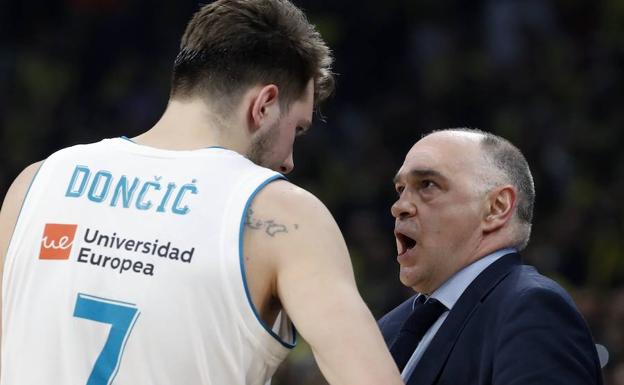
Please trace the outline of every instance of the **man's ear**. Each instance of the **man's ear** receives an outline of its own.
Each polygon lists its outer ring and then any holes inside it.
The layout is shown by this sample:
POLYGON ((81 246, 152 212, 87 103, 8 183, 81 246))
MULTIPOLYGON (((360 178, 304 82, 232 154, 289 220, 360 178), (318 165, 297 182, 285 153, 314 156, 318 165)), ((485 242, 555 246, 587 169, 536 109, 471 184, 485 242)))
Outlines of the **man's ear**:
POLYGON ((271 122, 279 116, 280 111, 278 102, 279 90, 277 86, 273 84, 269 84, 261 87, 252 99, 249 105, 249 111, 248 115, 249 121, 249 126, 253 133, 259 129, 268 122, 271 122))
POLYGON ((490 233, 499 229, 505 225, 512 217, 517 203, 517 191, 512 185, 506 185, 494 189, 488 194, 488 198, 486 202, 486 208, 483 220, 483 231, 486 233, 490 233))

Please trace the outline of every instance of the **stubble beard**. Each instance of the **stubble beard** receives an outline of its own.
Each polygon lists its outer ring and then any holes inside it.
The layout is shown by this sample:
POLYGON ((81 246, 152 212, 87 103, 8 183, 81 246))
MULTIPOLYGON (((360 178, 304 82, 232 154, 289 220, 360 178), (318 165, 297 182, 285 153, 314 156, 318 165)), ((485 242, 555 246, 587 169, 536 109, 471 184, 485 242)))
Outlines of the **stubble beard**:
POLYGON ((278 135, 278 128, 280 121, 278 120, 275 124, 270 127, 264 132, 254 137, 247 153, 247 158, 256 164, 267 168, 274 169, 274 165, 272 165, 270 159, 273 152, 273 147, 278 135))

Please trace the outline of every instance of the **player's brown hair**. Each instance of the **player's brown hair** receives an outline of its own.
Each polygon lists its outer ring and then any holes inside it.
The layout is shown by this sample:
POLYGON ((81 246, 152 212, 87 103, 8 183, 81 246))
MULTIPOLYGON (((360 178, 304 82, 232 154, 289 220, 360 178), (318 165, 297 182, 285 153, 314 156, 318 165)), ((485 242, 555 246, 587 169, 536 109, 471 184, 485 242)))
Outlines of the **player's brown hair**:
POLYGON ((331 69, 333 60, 329 49, 313 25, 309 23, 302 11, 287 0, 218 0, 203 7, 192 17, 181 40, 180 51, 175 61, 172 79, 171 98, 179 98, 206 95, 216 99, 225 107, 230 106, 237 102, 246 88, 258 84, 275 84, 279 87, 280 104, 286 109, 293 102, 301 97, 310 79, 314 80, 315 105, 327 98, 333 91, 334 79, 331 69))

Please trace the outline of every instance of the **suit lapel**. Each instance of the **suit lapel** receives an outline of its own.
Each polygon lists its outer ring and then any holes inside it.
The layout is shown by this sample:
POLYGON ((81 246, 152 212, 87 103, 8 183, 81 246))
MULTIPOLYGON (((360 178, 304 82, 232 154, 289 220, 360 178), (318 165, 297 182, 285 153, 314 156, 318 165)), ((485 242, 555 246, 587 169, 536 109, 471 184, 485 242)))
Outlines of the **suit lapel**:
POLYGON ((414 295, 390 312, 379 321, 379 325, 383 336, 388 347, 391 348, 397 337, 404 321, 408 318, 412 311, 413 303, 417 295, 414 295))
POLYGON ((511 253, 502 257, 487 268, 471 283, 461 296, 438 331, 408 380, 406 385, 427 385, 434 384, 467 321, 479 306, 481 300, 511 271, 513 267, 521 264, 520 257, 518 253, 511 253))

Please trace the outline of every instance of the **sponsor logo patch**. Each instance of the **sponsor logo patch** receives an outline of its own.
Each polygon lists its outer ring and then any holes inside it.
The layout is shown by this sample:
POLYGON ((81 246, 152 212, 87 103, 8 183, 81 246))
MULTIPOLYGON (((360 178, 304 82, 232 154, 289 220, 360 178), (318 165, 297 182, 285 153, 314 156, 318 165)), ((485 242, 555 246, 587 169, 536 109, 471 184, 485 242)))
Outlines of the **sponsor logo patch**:
POLYGON ((65 260, 69 258, 77 229, 77 224, 46 224, 44 230, 40 250, 39 259, 50 260, 65 260))

